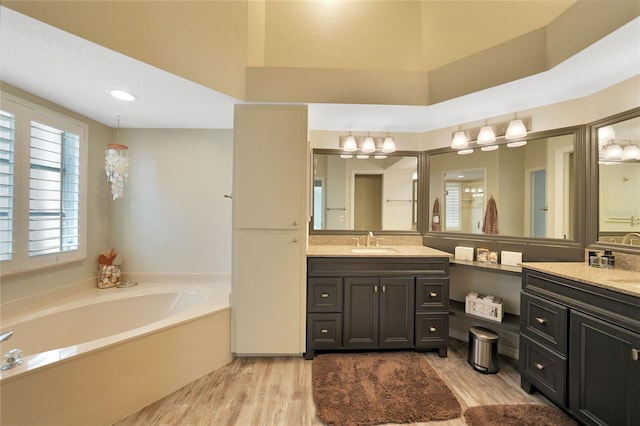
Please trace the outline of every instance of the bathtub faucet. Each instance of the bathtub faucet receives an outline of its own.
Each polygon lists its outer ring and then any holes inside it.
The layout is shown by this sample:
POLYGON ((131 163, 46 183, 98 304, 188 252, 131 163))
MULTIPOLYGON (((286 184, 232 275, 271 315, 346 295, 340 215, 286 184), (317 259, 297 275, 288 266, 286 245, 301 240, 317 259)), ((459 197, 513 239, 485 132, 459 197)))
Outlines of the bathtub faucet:
POLYGON ((8 331, 1 334, 0 335, 0 342, 2 342, 6 340, 10 339, 13 334, 13 331, 8 331))

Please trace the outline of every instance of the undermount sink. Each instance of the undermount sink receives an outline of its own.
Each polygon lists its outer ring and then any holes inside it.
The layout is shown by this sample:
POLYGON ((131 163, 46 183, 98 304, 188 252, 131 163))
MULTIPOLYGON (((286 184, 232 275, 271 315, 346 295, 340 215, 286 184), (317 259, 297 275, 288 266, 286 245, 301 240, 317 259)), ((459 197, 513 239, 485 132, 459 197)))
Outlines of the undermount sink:
POLYGON ((351 247, 351 252, 355 253, 364 254, 379 254, 392 253, 396 253, 398 252, 394 249, 389 247, 353 247, 352 249, 351 247))

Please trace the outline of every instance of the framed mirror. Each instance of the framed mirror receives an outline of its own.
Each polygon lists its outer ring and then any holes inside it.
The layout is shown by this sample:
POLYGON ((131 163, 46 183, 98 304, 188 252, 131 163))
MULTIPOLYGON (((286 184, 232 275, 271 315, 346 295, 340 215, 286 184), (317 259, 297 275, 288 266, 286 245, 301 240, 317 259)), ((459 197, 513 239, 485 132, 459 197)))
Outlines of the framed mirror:
POLYGON ((574 244, 581 239, 580 231, 581 223, 576 218, 577 206, 583 202, 578 187, 577 165, 584 154, 578 142, 584 139, 584 125, 551 131, 530 133, 524 141, 508 142, 500 140, 488 149, 474 144, 469 147, 474 150, 466 154, 448 148, 429 152, 427 161, 428 173, 428 234, 454 236, 458 234, 476 239, 488 238, 515 239, 552 239, 574 244))
POLYGON ((614 249, 620 251, 640 253, 640 107, 632 110, 604 119, 590 125, 590 139, 593 159, 592 166, 591 205, 593 214, 588 228, 592 231, 591 240, 601 247, 614 249))
POLYGON ((403 151, 384 155, 359 156, 355 155, 345 156, 341 150, 314 149, 313 154, 313 189, 312 194, 313 208, 311 233, 349 233, 367 231, 379 233, 404 233, 417 234, 421 228, 420 213, 419 186, 421 158, 420 153, 403 151))

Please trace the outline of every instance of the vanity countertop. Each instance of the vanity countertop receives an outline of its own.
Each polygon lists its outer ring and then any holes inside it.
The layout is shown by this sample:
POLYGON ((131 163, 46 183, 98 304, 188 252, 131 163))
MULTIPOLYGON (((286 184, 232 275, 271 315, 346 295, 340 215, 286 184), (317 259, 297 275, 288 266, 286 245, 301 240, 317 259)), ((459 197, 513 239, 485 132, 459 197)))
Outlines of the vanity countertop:
POLYGON ((617 268, 611 269, 597 268, 589 266, 584 262, 524 262, 521 267, 541 272, 550 274, 580 282, 637 297, 640 297, 640 272, 621 269, 617 268))
POLYGON ((452 257, 454 256, 450 253, 423 246, 406 245, 359 247, 344 245, 309 245, 307 251, 307 256, 312 257, 426 257, 452 257))

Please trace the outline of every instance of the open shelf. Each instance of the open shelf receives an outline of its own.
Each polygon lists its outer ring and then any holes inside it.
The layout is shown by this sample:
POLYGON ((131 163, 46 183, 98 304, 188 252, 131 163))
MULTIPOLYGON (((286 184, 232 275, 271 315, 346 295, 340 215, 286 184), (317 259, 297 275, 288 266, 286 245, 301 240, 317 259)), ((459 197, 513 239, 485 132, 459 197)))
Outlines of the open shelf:
POLYGON ((504 312, 503 322, 498 322, 490 320, 470 314, 465 313, 465 306, 464 302, 454 300, 450 300, 450 316, 461 318, 464 321, 469 323, 469 327, 475 325, 480 325, 495 329, 498 331, 502 330, 502 331, 514 333, 519 333, 519 317, 520 316, 504 312))

